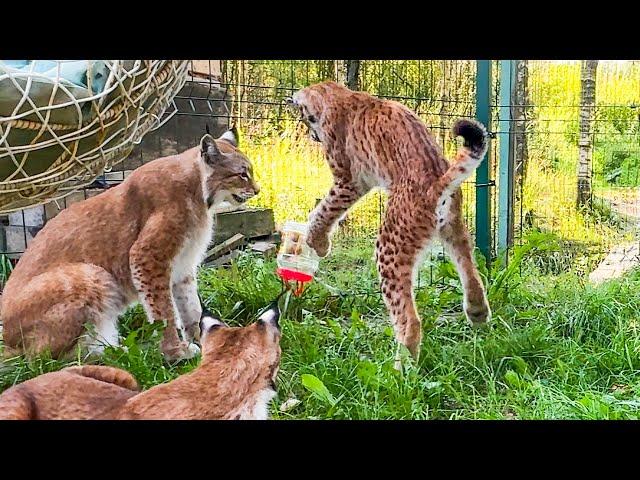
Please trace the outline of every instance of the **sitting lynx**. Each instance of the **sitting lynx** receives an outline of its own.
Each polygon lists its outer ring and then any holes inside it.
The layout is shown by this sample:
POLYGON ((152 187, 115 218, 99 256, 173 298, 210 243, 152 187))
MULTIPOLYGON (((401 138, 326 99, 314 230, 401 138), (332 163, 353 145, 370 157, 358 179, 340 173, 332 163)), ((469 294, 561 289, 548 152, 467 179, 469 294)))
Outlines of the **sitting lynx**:
POLYGON ((464 145, 459 151, 453 164, 448 163, 436 141, 416 114, 397 102, 377 98, 362 92, 354 92, 334 82, 324 82, 299 90, 289 101, 298 111, 302 120, 309 128, 311 138, 321 143, 334 178, 334 183, 328 194, 311 213, 307 243, 322 257, 330 252, 330 236, 338 221, 362 197, 375 187, 383 187, 389 194, 387 209, 376 243, 376 256, 383 297, 389 310, 396 337, 417 358, 421 341, 421 323, 415 306, 413 293, 414 277, 420 265, 421 255, 436 236, 442 241, 457 268, 464 291, 464 312, 474 324, 489 321, 490 311, 483 284, 473 260, 471 242, 461 214, 462 196, 459 187, 474 171, 481 162, 487 148, 487 134, 485 128, 475 120, 458 120, 453 128, 454 135, 463 137, 464 145))
POLYGON ((176 420, 207 419, 268 419, 268 402, 275 396, 275 382, 280 360, 280 346, 279 309, 274 305, 264 313, 256 323, 242 328, 230 328, 206 311, 200 321, 202 354, 201 364, 193 371, 167 383, 158 385, 140 393, 135 379, 126 371, 110 367, 90 365, 67 368, 57 372, 44 374, 8 389, 0 397, 0 419, 13 420, 100 419, 172 419, 176 420))
POLYGON ((196 270, 212 237, 213 221, 210 208, 224 201, 237 205, 256 195, 260 191, 253 178, 251 162, 238 150, 238 136, 235 127, 216 140, 207 133, 199 145, 180 154, 155 160, 137 169, 121 184, 87 200, 72 205, 46 224, 26 250, 9 279, 1 299, 0 312, 6 355, 19 353, 36 354, 48 349, 55 358, 69 350, 83 333, 87 323, 94 326, 96 337, 84 339, 91 351, 99 353, 104 345, 118 343, 117 318, 131 303, 140 300, 149 320, 167 322, 161 349, 169 361, 187 358, 197 354, 197 346, 192 343, 200 316, 200 305, 196 288, 196 270))

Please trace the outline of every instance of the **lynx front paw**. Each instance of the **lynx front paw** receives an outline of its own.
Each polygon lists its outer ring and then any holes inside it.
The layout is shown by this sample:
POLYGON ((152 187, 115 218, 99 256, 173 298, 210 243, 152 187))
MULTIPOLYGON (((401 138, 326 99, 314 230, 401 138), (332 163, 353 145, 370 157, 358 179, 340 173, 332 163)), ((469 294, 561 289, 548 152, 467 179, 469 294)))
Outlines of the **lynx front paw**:
POLYGON ((163 347, 163 353, 166 360, 170 362, 175 362, 190 359, 196 357, 200 352, 200 348, 193 343, 184 342, 180 342, 180 344, 176 346, 170 347, 163 347))
POLYGON ((318 235, 310 232, 307 239, 307 243, 316 253, 320 257, 325 257, 329 254, 331 247, 331 241, 327 235, 318 235))

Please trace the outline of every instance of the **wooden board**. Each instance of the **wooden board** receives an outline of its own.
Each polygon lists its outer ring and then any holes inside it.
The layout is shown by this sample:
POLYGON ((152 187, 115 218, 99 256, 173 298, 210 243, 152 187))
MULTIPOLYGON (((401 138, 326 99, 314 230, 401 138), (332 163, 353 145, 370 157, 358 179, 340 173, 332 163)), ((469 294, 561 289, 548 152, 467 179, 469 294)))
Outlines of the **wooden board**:
POLYGON ((204 268, 214 268, 226 266, 230 265, 234 259, 240 255, 240 250, 234 250, 213 260, 203 263, 204 268))
POLYGON ((254 242, 250 247, 251 251, 262 254, 266 258, 270 258, 276 254, 277 246, 276 244, 271 242, 265 241, 254 242))
POLYGON ((221 78, 221 60, 192 60, 189 71, 192 75, 205 78, 221 78))
POLYGON ((205 253, 205 263, 213 260, 244 244, 245 237, 241 234, 237 234, 232 237, 219 244, 216 245, 205 253))
POLYGON ((216 223, 214 237, 214 244, 219 244, 239 233, 248 239, 267 236, 271 235, 275 229, 273 210, 264 208, 255 208, 237 211, 221 213, 216 216, 216 223))

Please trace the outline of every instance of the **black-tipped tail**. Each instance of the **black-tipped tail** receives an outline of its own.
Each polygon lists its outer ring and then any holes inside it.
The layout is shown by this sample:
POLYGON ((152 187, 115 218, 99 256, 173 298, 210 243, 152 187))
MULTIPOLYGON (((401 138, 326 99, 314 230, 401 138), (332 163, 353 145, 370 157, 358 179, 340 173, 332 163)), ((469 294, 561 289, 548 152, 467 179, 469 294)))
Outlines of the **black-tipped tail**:
POLYGON ((487 150, 488 142, 488 134, 485 127, 478 121, 471 119, 459 119, 454 125, 452 129, 453 136, 461 136, 464 140, 464 146, 469 149, 471 155, 477 158, 483 157, 487 150))

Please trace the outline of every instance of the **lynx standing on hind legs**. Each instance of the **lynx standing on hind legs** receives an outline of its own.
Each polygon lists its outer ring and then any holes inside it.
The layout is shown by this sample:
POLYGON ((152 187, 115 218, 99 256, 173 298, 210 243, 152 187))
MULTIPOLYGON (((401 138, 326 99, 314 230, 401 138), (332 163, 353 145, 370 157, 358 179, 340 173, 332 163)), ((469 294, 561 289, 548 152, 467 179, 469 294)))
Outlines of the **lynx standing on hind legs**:
POLYGON ((464 310, 468 319, 475 324, 489 321, 490 311, 484 287, 472 257, 472 245, 462 217, 460 184, 470 176, 482 160, 487 148, 487 132, 479 122, 464 119, 457 121, 453 128, 454 135, 463 137, 464 145, 459 151, 453 164, 448 163, 436 141, 416 114, 397 102, 379 99, 363 92, 354 92, 334 82, 322 82, 299 91, 288 101, 299 110, 302 121, 309 127, 311 138, 321 143, 334 177, 334 183, 328 194, 317 206, 310 216, 308 243, 321 256, 327 256, 330 250, 332 232, 340 218, 363 196, 375 187, 385 188, 389 194, 388 208, 376 242, 376 258, 383 297, 390 314, 396 339, 408 348, 414 358, 418 357, 421 340, 421 323, 415 305, 413 291, 415 275, 420 266, 421 255, 436 236, 441 240, 452 259, 460 276, 464 291, 464 310))
POLYGON ((121 184, 85 201, 71 205, 48 223, 29 246, 10 277, 1 298, 0 315, 6 352, 36 354, 48 349, 55 358, 68 351, 85 332, 85 323, 93 325, 99 338, 90 340, 90 349, 99 352, 104 344, 118 344, 117 318, 130 303, 140 300, 150 322, 161 321, 166 323, 161 349, 169 361, 187 358, 197 354, 197 346, 192 342, 197 331, 201 310, 196 285, 196 270, 212 237, 213 221, 210 208, 226 200, 234 204, 242 203, 258 193, 259 189, 253 178, 251 163, 238 149, 238 137, 234 127, 216 140, 207 133, 199 145, 180 154, 155 160, 137 169, 121 184))

